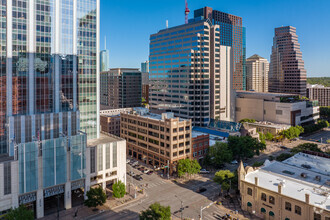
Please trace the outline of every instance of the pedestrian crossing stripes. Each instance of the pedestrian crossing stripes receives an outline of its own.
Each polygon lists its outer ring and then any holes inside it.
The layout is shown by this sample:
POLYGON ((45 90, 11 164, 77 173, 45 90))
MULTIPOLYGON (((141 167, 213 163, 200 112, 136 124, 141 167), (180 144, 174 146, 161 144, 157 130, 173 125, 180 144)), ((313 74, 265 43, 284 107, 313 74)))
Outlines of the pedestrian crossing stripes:
POLYGON ((167 183, 164 181, 159 181, 161 182, 152 183, 148 183, 145 188, 151 188, 167 183))

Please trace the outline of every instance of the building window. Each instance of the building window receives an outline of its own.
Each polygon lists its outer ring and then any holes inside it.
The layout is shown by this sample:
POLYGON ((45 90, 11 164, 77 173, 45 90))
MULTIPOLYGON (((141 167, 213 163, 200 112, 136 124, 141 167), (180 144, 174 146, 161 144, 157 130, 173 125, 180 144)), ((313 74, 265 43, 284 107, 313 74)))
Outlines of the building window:
POLYGON ((287 202, 285 202, 285 208, 286 210, 291 211, 292 210, 291 205, 291 203, 287 202))
POLYGON ((273 196, 269 196, 269 203, 271 204, 275 204, 275 198, 273 196))
POLYGON ((247 194, 251 196, 252 196, 252 189, 250 188, 247 189, 247 194))
POLYGON ((196 157, 197 156, 197 152, 194 152, 193 155, 193 157, 196 157))
POLYGON ((295 213, 299 215, 301 215, 301 207, 296 205, 295 206, 295 213))
POLYGON ((5 163, 4 164, 4 179, 3 177, 4 181, 4 195, 12 194, 11 193, 11 163, 9 162, 5 163))
POLYGON ((113 167, 112 165, 113 168, 117 167, 117 142, 113 142, 113 156, 112 154, 113 158, 113 167))
POLYGON ((276 110, 276 115, 282 115, 283 113, 283 111, 281 110, 276 110))
POLYGON ((267 197, 265 193, 262 193, 261 196, 261 200, 266 201, 267 199, 267 197))
POLYGON ((106 169, 110 169, 110 144, 106 144, 105 148, 106 146, 106 169))
POLYGON ((90 167, 91 173, 94 173, 95 171, 95 147, 94 147, 90 149, 90 167))
POLYGON ((315 213, 314 214, 314 220, 321 220, 321 214, 315 213))

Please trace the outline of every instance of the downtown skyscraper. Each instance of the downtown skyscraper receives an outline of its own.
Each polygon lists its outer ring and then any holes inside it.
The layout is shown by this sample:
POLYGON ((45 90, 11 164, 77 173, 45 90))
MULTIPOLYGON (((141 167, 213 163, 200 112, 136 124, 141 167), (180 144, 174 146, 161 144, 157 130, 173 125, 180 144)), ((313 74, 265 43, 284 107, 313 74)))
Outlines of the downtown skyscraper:
POLYGON ((209 122, 210 118, 224 120, 228 121, 233 120, 233 115, 234 103, 230 96, 232 89, 232 60, 233 55, 230 47, 220 45, 220 26, 212 24, 210 20, 199 18, 190 20, 187 24, 161 30, 157 33, 150 36, 150 67, 149 80, 150 78, 149 99, 150 109, 153 111, 168 111, 173 112, 176 116, 184 118, 191 119, 194 126, 207 126, 209 122))
POLYGON ((71 191, 85 184, 86 150, 87 139, 97 138, 99 134, 99 118, 98 91, 97 87, 99 83, 98 74, 99 58, 98 54, 99 22, 99 0, 5 0, 0 2, 1 19, 0 50, 1 67, 0 72, 0 82, 1 86, 0 95, 1 102, 0 109, 0 177, 0 212, 23 204, 27 204, 34 209, 37 218, 44 216, 44 205, 48 198, 65 192, 64 199, 66 208, 71 206, 71 191))
POLYGON ((233 15, 216 10, 209 7, 203 7, 205 8, 198 9, 194 11, 194 18, 209 19, 213 25, 219 25, 219 33, 220 39, 219 44, 225 46, 230 46, 233 54, 233 88, 236 90, 246 90, 246 31, 244 26, 243 28, 243 20, 241 17, 233 15))
POLYGON ((269 74, 269 92, 298 94, 306 97, 306 71, 304 68, 304 62, 302 58, 302 54, 300 50, 300 45, 298 42, 298 37, 296 33, 296 28, 291 26, 275 28, 275 35, 273 39, 272 53, 271 56, 269 74))

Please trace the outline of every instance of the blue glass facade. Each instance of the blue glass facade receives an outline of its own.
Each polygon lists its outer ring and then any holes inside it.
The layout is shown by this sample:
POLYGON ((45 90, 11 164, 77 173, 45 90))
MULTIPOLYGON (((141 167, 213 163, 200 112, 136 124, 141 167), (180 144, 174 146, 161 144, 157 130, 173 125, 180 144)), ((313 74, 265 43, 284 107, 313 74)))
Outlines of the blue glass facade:
POLYGON ((29 142, 31 143, 18 144, 17 149, 18 147, 19 169, 19 193, 24 193, 34 191, 38 189, 38 147, 37 143, 33 142, 29 142))

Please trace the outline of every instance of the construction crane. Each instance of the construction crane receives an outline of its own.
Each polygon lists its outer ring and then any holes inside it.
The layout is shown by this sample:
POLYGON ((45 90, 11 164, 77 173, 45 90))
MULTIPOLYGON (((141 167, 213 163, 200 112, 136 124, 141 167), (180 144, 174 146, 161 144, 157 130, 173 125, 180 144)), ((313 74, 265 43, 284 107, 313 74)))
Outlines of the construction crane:
POLYGON ((189 7, 188 9, 188 4, 187 0, 185 0, 185 24, 188 24, 188 16, 190 12, 189 7))

